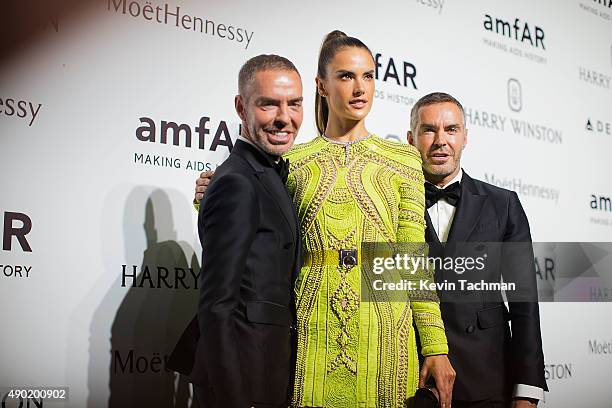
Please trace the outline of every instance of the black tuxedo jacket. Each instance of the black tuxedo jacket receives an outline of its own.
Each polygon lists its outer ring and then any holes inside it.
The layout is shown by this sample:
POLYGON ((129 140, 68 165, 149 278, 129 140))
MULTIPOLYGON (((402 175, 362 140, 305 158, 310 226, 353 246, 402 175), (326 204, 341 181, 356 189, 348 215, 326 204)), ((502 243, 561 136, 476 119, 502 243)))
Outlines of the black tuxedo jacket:
POLYGON ((301 264, 301 246, 297 218, 287 191, 269 158, 250 144, 239 140, 228 158, 216 171, 202 201, 198 222, 199 233, 202 246, 201 288, 198 315, 184 333, 169 361, 168 365, 177 371, 189 374, 191 382, 200 386, 204 394, 204 407, 245 408, 253 406, 287 407, 291 377, 294 371, 291 333, 294 320, 293 283, 301 264))
MULTIPOLYGON (((465 291, 461 296, 468 296, 457 302, 441 301, 441 310, 449 346, 449 358, 457 374, 452 399, 470 401, 481 400, 493 397, 509 397, 515 384, 533 385, 547 390, 544 374, 544 362, 541 339, 538 302, 532 301, 513 302, 509 296, 509 311, 503 302, 501 292, 485 295, 481 293, 465 291), (512 332, 507 322, 511 320, 512 332)), ((446 245, 441 244, 426 210, 426 240, 430 246, 429 255, 458 256, 452 253, 461 243, 478 242, 488 243, 531 242, 530 230, 527 218, 516 193, 471 178, 464 171, 461 183, 461 197, 457 206, 446 245)), ((504 282, 518 278, 522 284, 521 291, 529 290, 534 295, 530 299, 537 299, 534 260, 530 244, 524 244, 519 255, 514 258, 513 277, 505 276, 504 282)), ((488 282, 499 282, 507 265, 498 257, 489 257, 483 274, 488 282)), ((435 278, 437 282, 456 279, 457 275, 452 271, 436 270, 435 278)), ((477 244, 478 251, 487 246, 477 244)))

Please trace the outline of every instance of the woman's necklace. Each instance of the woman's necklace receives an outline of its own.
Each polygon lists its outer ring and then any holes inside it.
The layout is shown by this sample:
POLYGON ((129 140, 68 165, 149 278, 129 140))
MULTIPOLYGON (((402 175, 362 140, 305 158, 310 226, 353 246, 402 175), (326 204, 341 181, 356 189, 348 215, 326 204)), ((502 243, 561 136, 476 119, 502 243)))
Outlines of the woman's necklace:
POLYGON ((373 135, 369 132, 368 134, 360 138, 350 141, 345 142, 343 141, 339 141, 332 139, 328 137, 324 134, 322 135, 323 139, 324 139, 330 143, 338 145, 344 146, 345 150, 345 165, 349 160, 349 156, 350 148, 352 145, 367 139, 373 135))

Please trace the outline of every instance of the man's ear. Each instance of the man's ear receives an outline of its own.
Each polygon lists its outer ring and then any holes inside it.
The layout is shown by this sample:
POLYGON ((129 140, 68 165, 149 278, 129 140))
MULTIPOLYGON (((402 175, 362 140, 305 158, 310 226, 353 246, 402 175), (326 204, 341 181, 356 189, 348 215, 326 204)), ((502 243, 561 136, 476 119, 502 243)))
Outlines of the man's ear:
POLYGON ((463 147, 464 148, 465 148, 468 142, 468 130, 466 127, 465 132, 464 140, 463 147))
POLYGON ((246 112, 244 100, 241 95, 236 95, 234 100, 235 104, 235 109, 238 115, 242 121, 246 121, 246 112))
POLYGON ((408 143, 414 146, 414 138, 412 133, 413 132, 409 130, 407 133, 407 137, 408 143))

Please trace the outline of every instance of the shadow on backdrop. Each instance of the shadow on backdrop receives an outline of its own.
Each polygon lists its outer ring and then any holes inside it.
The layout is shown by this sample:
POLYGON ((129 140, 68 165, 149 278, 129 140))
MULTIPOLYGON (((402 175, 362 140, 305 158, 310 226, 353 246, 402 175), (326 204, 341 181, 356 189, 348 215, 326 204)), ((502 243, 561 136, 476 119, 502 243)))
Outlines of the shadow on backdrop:
MULTIPOLYGON (((173 349, 176 341, 193 316, 197 306, 199 267, 198 260, 189 244, 176 241, 171 203, 167 193, 161 190, 155 190, 143 201, 143 190, 133 190, 127 198, 124 213, 124 233, 127 262, 99 309, 110 307, 106 303, 117 298, 117 292, 124 293, 125 288, 129 288, 116 311, 111 329, 110 352, 104 356, 90 356, 89 382, 91 390, 100 386, 91 382, 100 377, 94 371, 103 367, 109 371, 109 381, 110 393, 108 403, 109 408, 138 407, 196 407, 192 400, 189 384, 183 376, 166 369, 166 359, 173 349), (129 240, 141 234, 143 225, 146 238, 146 245, 140 265, 128 264, 135 257, 128 251, 135 250, 129 240), (144 225, 137 222, 141 219, 144 210, 144 225), (189 261, 186 253, 193 255, 189 261)), ((91 393, 88 399, 88 407, 99 407, 106 401, 99 401, 104 397, 91 393)), ((96 341, 93 334, 98 331, 95 317, 92 326, 92 342, 96 341)), ((90 353, 102 353, 100 348, 90 347, 90 353)))

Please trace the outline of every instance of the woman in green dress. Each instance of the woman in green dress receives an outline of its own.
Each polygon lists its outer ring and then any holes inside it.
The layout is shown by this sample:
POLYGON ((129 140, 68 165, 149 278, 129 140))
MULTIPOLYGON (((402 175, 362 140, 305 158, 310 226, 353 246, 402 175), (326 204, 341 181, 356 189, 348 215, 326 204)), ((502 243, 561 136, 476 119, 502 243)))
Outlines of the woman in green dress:
POLYGON ((319 135, 309 142, 295 146, 286 156, 290 163, 290 173, 287 185, 300 221, 305 261, 295 285, 298 335, 293 405, 297 407, 403 407, 416 390, 419 379, 419 367, 413 321, 418 329, 425 370, 422 374, 433 373, 443 394, 442 400, 448 408, 454 373, 447 358, 448 348, 438 302, 432 301, 364 301, 361 294, 361 242, 424 242, 424 183, 419 152, 411 146, 382 139, 366 130, 365 121, 374 99, 375 65, 371 52, 361 41, 335 30, 326 37, 320 52, 317 77, 316 116, 319 135), (356 255, 357 265, 339 261, 341 255, 356 255))

